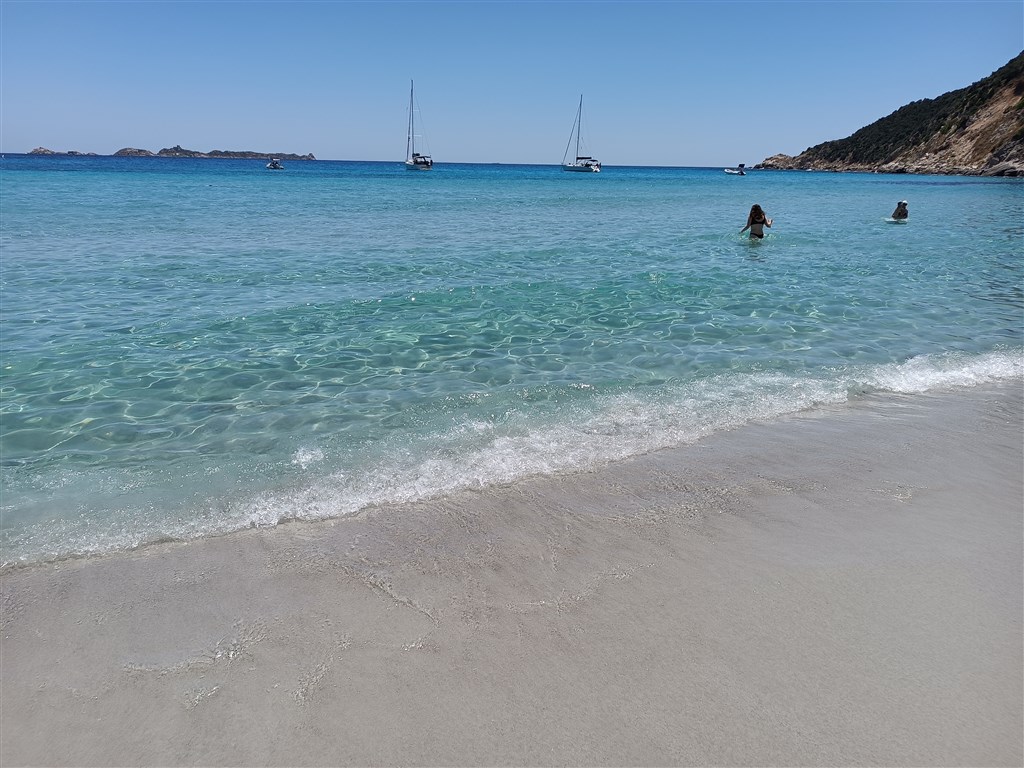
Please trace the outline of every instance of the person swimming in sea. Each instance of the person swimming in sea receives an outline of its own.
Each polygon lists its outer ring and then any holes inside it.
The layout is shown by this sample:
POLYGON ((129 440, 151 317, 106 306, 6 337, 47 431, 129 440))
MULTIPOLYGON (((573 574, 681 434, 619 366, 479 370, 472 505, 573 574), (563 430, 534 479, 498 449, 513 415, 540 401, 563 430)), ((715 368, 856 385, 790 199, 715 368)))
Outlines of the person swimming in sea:
POLYGON ((745 226, 740 231, 740 235, 748 229, 750 229, 750 238, 764 239, 764 234, 763 228, 766 226, 770 228, 772 225, 772 219, 768 218, 759 204, 754 204, 751 209, 745 226))
POLYGON ((892 214, 891 218, 895 220, 907 220, 909 214, 907 206, 908 206, 908 202, 904 200, 898 202, 896 208, 892 214))

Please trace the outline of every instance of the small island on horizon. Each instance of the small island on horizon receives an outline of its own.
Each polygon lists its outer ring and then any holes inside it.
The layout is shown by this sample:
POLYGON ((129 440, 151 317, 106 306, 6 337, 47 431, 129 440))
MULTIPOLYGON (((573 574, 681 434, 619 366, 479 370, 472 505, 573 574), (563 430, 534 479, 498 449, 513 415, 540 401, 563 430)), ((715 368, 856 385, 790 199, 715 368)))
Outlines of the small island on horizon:
MULTIPOLYGON (((244 151, 212 150, 208 152, 186 149, 177 145, 170 148, 164 148, 155 153, 149 150, 134 148, 123 148, 110 155, 116 157, 155 157, 188 158, 237 159, 260 159, 275 158, 283 160, 316 160, 315 156, 311 152, 303 155, 292 153, 244 151)), ((64 152, 58 152, 43 147, 39 147, 26 154, 38 155, 100 156, 96 153, 85 153, 72 150, 64 152)))

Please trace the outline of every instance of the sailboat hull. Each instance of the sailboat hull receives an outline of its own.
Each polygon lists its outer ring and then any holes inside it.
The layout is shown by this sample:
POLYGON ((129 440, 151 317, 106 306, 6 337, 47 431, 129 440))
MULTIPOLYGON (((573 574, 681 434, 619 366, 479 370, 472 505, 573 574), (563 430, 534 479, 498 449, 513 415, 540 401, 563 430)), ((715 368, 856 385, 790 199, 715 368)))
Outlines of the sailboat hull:
POLYGON ((416 163, 410 161, 406 161, 405 164, 406 169, 412 171, 426 171, 432 169, 432 164, 416 163))
POLYGON ((594 165, 582 165, 566 164, 562 166, 562 171, 575 172, 591 172, 596 173, 601 171, 600 166, 594 165))

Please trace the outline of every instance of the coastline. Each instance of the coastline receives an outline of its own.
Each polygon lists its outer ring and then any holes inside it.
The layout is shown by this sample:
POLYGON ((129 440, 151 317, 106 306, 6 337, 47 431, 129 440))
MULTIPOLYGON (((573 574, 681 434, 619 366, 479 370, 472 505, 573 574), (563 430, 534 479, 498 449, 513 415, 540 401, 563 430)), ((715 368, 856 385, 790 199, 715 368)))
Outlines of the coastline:
POLYGON ((0 762, 5 765, 385 765, 666 764, 1021 765, 1022 748, 1022 389, 1018 380, 945 394, 868 396, 857 403, 745 427, 584 474, 544 477, 427 502, 377 508, 352 519, 286 525, 91 559, 13 569, 2 574, 0 762))

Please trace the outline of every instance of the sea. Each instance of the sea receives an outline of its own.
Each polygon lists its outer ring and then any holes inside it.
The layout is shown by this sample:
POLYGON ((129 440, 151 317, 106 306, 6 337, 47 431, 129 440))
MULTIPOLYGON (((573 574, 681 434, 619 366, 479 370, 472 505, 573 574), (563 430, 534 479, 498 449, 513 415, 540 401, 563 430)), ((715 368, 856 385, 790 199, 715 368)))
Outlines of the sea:
POLYGON ((430 172, 408 172, 400 159, 386 162, 292 161, 272 172, 259 160, 7 155, 0 162, 0 565, 13 566, 120 552, 163 541, 185 541, 289 521, 344 518, 380 505, 430 499, 542 475, 591 471, 616 461, 698 441, 718 432, 816 410, 852 408, 881 393, 915 398, 1024 378, 1024 179, 754 170, 740 177, 716 168, 604 167, 600 174, 563 173, 558 165, 437 164, 430 172), (764 241, 739 233, 754 202, 775 221, 764 241), (910 202, 907 222, 888 219, 900 199, 910 202))

